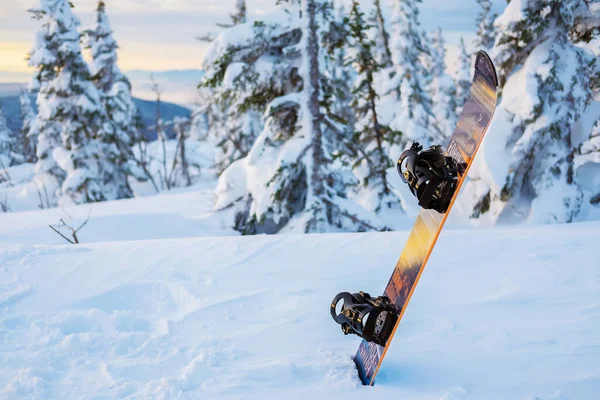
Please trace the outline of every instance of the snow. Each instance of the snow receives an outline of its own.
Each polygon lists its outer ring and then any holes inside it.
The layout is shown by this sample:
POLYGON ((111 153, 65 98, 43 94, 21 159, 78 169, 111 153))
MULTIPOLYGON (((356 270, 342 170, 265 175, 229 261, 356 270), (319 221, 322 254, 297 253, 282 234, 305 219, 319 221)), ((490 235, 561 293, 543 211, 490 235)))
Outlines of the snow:
MULTIPOLYGON (((446 230, 441 237, 388 354, 375 387, 361 387, 350 359, 360 342, 356 337, 345 337, 329 315, 328 306, 335 293, 352 289, 380 293, 407 237, 407 231, 391 233, 214 237, 233 232, 205 227, 195 214, 207 207, 206 191, 181 192, 96 205, 89 223, 81 230, 82 245, 68 245, 44 225, 59 211, 51 210, 0 215, 0 398, 263 399, 347 398, 471 399, 595 399, 600 390, 600 341, 598 337, 600 274, 594 249, 600 238, 600 223, 513 228, 446 230), (161 227, 149 241, 148 227, 161 227), (196 233, 189 229, 196 220, 196 233)), ((85 218, 84 206, 75 207, 77 218, 85 218)))
MULTIPOLYGON (((215 64, 234 47, 239 54, 226 70, 207 69, 208 78, 224 71, 223 87, 234 90, 248 66, 262 85, 287 70, 274 51, 248 65, 246 52, 253 46, 271 44, 304 79, 303 92, 287 89, 266 108, 265 117, 275 108, 295 104, 299 120, 292 139, 283 138, 274 118, 265 118, 267 127, 247 157, 231 163, 216 182, 213 142, 188 140, 185 145, 193 168, 191 187, 159 192, 150 182, 129 182, 137 198, 80 205, 62 201, 59 208, 39 209, 60 183, 36 177, 32 163, 7 168, 11 181, 0 182, 0 204, 13 212, 0 214, 0 398, 260 399, 355 398, 379 397, 417 399, 596 399, 600 390, 600 311, 597 243, 600 238, 600 222, 545 226, 534 224, 569 221, 577 211, 589 220, 600 220, 600 208, 581 199, 584 194, 543 174, 536 182, 543 196, 509 204, 515 210, 500 222, 501 202, 492 200, 488 212, 475 220, 471 213, 491 193, 498 196, 512 171, 511 157, 528 151, 537 131, 549 125, 555 115, 566 112, 564 106, 541 102, 537 87, 555 73, 562 83, 577 75, 574 48, 553 65, 547 56, 555 43, 541 40, 522 65, 509 73, 500 105, 463 192, 416 291, 374 388, 361 387, 351 358, 358 345, 358 337, 344 337, 327 312, 332 297, 341 290, 381 292, 402 249, 418 209, 416 200, 391 167, 387 175, 395 195, 402 200, 402 209, 386 209, 376 217, 370 215, 378 200, 372 192, 348 193, 347 199, 331 185, 327 198, 341 215, 399 231, 390 233, 303 235, 316 212, 291 213, 292 203, 272 209, 278 175, 293 182, 299 171, 312 171, 310 87, 307 18, 297 18, 297 3, 287 15, 283 7, 263 16, 264 24, 243 24, 222 32, 208 49, 206 65, 215 64), (285 224, 277 236, 240 237, 231 225, 245 208, 248 214, 267 215, 269 225, 285 224), (295 29, 304 29, 299 43, 284 46, 275 40, 295 29), (48 226, 53 226, 69 238, 68 226, 78 229, 79 245, 69 245, 48 226), (515 126, 534 117, 540 103, 549 110, 515 136, 515 126), (520 220, 531 225, 480 228, 485 225, 520 220)), ((588 199, 600 188, 597 135, 585 136, 598 121, 599 102, 592 103, 573 124, 572 142, 583 150, 575 159, 575 177, 588 199)), ((405 132, 405 139, 431 140, 426 108, 414 106, 406 94, 399 104, 395 91, 382 96, 381 120, 405 132)), ((56 163, 69 173, 62 187, 76 188, 97 174, 98 165, 89 162, 86 169, 74 169, 74 154, 59 147, 36 168, 45 173, 56 163)), ((392 79, 386 69, 378 78, 378 86, 413 91, 403 64, 392 79)), ((505 31, 526 12, 526 1, 513 0, 497 23, 505 31)), ((148 144, 149 169, 155 177, 164 171, 160 141, 148 144)), ((253 132, 258 110, 226 123, 224 128, 253 132)), ((407 58, 397 47, 409 48, 409 34, 420 37, 417 27, 403 26, 406 35, 392 35, 396 58, 407 58)), ((34 64, 54 60, 37 36, 31 60, 34 64)), ((40 148, 50 151, 62 128, 56 124, 41 141, 40 148)), ((66 91, 71 73, 63 69, 51 86, 66 91)), ((50 119, 58 100, 40 103, 40 116, 50 119)), ((458 74, 470 83, 470 63, 466 50, 458 74)), ((73 102, 79 109, 94 110, 97 95, 73 102)), ((319 207, 325 204, 308 187, 306 204, 319 207)), ((123 82, 112 85, 111 95, 128 94, 129 86, 123 82)), ((177 148, 175 140, 165 143, 168 167, 177 148)), ((586 93, 574 84, 564 90, 579 99, 586 93)), ((328 171, 325 176, 341 184, 351 179, 328 171)), ((443 76, 431 85, 436 90, 451 83, 443 76)), ((125 106, 114 118, 122 123, 129 117, 125 106)), ((545 156, 554 158, 562 149, 548 146, 545 156)), ((398 145, 388 151, 395 159, 402 149, 398 145)), ((78 41, 68 41, 66 50, 79 48, 78 41)), ((67 9, 67 24, 77 24, 67 9)), ((549 15, 549 7, 539 9, 541 17, 549 15)), ((239 90, 241 100, 252 91, 239 90)), ((53 21, 47 31, 59 29, 53 21)), ((43 90, 53 89, 42 80, 43 90)), ((435 97, 438 107, 446 100, 435 97)), ((355 177, 365 177, 357 167, 355 177)), ((409 25, 404 17, 395 22, 409 25)))
MULTIPOLYGON (((6 202, 11 211, 15 212, 36 210, 40 208, 40 194, 44 197, 52 195, 56 183, 50 180, 46 181, 34 178, 36 165, 28 163, 7 168, 11 180, 6 182, 0 182, 0 202, 6 202), (49 192, 46 196, 43 191, 49 192)), ((193 186, 187 190, 204 190, 211 202, 214 195, 213 189, 216 185, 214 172, 211 168, 214 150, 213 144, 205 141, 196 141, 187 139, 186 144, 186 150, 193 186)), ((154 141, 147 146, 146 155, 148 162, 148 168, 161 190, 160 174, 163 168, 162 157, 162 147, 160 141, 154 141)), ((156 190, 150 181, 140 182, 130 177, 129 182, 136 196, 147 196, 156 194, 156 190)), ((72 161, 68 152, 59 146, 54 149, 52 159, 59 163, 60 167, 66 170, 72 170, 72 161)), ((168 169, 171 170, 177 146, 177 140, 170 140, 165 143, 168 169)), ((81 206, 86 210, 105 206, 100 204, 92 204, 87 206, 81 206)), ((136 155, 140 159, 139 147, 135 147, 136 155)), ((61 209, 57 209, 57 215, 61 214, 61 209)), ((51 223, 57 222, 59 218, 55 218, 51 223)), ((211 209, 212 205, 207 205, 207 210, 211 209)), ((48 203, 44 201, 44 207, 48 203)), ((73 176, 73 180, 78 177, 73 176)))
POLYGON ((221 174, 215 193, 217 197, 217 200, 214 206, 214 210, 220 210, 230 206, 245 195, 247 191, 246 176, 246 160, 242 159, 234 162, 221 174))
MULTIPOLYGON (((85 243, 191 237, 202 235, 220 236, 238 234, 229 228, 220 214, 215 215, 211 213, 214 197, 214 183, 206 182, 190 188, 175 190, 148 197, 40 210, 0 214, 0 246, 23 244, 32 245, 36 244, 55 245, 66 243, 62 238, 51 231, 48 225, 58 224, 61 218, 68 224, 76 228, 82 224, 89 215, 89 221, 86 226, 78 235, 81 241, 85 243)), ((7 202, 12 211, 18 210, 18 200, 24 200, 11 192, 7 192, 7 202)), ((38 199, 31 197, 32 210, 36 208, 38 199)), ((27 170, 26 164, 12 169, 27 170)), ((0 193, 0 201, 6 199, 0 193)))

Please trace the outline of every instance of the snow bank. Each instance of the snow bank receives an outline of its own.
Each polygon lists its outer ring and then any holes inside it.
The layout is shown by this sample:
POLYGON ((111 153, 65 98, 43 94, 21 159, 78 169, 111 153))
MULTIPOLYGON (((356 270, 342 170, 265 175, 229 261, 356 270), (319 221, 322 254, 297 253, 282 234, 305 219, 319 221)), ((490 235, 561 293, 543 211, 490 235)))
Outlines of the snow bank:
POLYGON ((405 241, 407 233, 303 235, 181 239, 62 246, 0 245, 0 398, 259 399, 363 399, 368 398, 445 399, 596 399, 600 391, 599 278, 596 248, 600 237, 600 223, 535 228, 447 231, 442 235, 373 388, 360 386, 351 358, 360 340, 344 336, 329 315, 328 304, 337 292, 351 289, 380 293, 405 241))

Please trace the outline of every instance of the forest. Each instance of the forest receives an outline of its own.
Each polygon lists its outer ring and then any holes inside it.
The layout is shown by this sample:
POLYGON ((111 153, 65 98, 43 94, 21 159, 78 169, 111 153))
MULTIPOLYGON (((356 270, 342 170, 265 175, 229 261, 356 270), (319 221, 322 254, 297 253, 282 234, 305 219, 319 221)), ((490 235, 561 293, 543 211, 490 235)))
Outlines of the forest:
MULTIPOLYGON (((13 169, 31 165, 31 179, 21 183, 18 196, 35 198, 35 207, 48 208, 131 198, 194 185, 204 179, 215 179, 213 212, 227 212, 230 226, 242 234, 279 233, 292 226, 304 232, 391 231, 393 216, 410 212, 412 199, 395 175, 395 162, 402 151, 416 141, 426 146, 447 143, 469 93, 475 52, 485 49, 496 63, 502 93, 498 110, 459 199, 462 211, 471 224, 566 223, 600 218, 600 41, 600 4, 590 0, 542 1, 512 0, 500 15, 493 12, 490 0, 476 0, 479 13, 472 26, 477 38, 471 44, 462 39, 455 74, 448 73, 446 40, 441 29, 426 33, 420 25, 419 0, 374 0, 366 8, 364 2, 329 0, 279 1, 273 11, 251 20, 244 0, 238 0, 229 20, 218 24, 217 33, 207 33, 200 39, 210 42, 202 67, 205 74, 197 88, 200 100, 190 116, 164 120, 158 111, 152 125, 144 124, 133 100, 131 84, 118 65, 118 42, 111 29, 108 5, 99 0, 94 25, 82 28, 75 6, 67 0, 42 0, 29 12, 39 25, 26 61, 35 72, 21 98, 21 129, 10 129, 0 111, 0 202, 5 212, 18 200, 2 196, 2 189, 14 188, 13 169), (210 156, 198 153, 199 146, 212 148, 210 156)), ((155 90, 159 105, 161 89, 157 84, 155 90)))

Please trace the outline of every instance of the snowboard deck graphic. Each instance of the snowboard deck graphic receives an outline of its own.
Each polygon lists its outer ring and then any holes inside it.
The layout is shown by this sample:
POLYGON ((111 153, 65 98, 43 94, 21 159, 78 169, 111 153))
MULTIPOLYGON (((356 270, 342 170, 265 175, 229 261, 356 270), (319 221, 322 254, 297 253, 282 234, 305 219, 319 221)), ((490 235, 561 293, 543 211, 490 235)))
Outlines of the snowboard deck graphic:
POLYGON ((432 210, 421 209, 402 253, 397 263, 384 293, 393 303, 400 307, 401 312, 393 331, 385 347, 362 340, 354 359, 361 380, 364 385, 373 385, 375 378, 416 286, 462 185, 477 151, 488 128, 496 108, 498 80, 494 66, 490 58, 484 51, 480 51, 476 58, 474 79, 470 91, 470 95, 464 107, 445 154, 452 157, 458 162, 467 164, 464 174, 460 176, 457 187, 449 207, 444 215, 432 210))

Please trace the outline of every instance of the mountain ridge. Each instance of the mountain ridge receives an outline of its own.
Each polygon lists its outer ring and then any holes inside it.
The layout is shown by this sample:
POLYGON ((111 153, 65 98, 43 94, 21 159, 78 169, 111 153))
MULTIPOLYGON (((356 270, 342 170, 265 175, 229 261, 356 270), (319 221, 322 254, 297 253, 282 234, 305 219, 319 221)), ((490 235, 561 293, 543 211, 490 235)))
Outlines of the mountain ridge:
MULTIPOLYGON (((14 132, 20 130, 22 123, 20 115, 20 105, 19 98, 21 89, 25 90, 27 85, 16 83, 0 83, 0 107, 3 111, 8 123, 9 128, 14 132)), ((134 96, 134 101, 141 114, 143 123, 146 128, 155 124, 156 101, 141 99, 134 96)), ((162 119, 166 121, 171 120, 176 117, 190 117, 191 113, 190 109, 181 105, 165 101, 161 101, 160 113, 162 119)), ((152 140, 156 138, 156 134, 146 129, 144 133, 147 138, 152 140)), ((35 109, 35 96, 31 95, 32 103, 35 109)))

